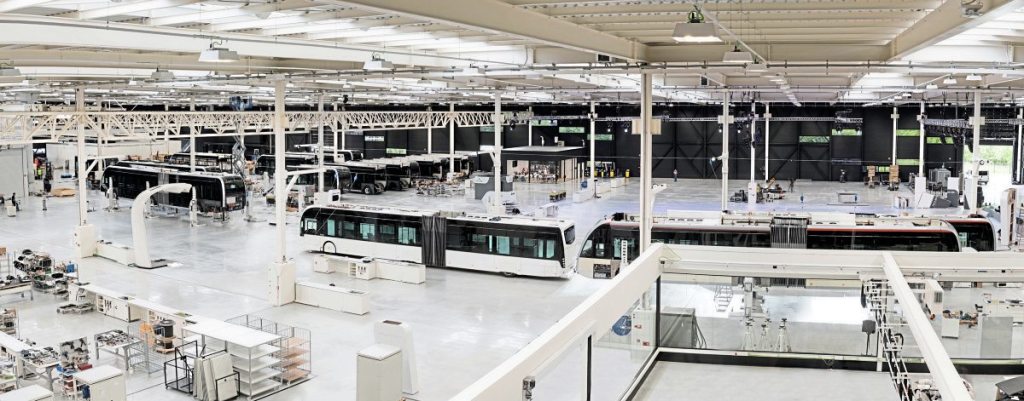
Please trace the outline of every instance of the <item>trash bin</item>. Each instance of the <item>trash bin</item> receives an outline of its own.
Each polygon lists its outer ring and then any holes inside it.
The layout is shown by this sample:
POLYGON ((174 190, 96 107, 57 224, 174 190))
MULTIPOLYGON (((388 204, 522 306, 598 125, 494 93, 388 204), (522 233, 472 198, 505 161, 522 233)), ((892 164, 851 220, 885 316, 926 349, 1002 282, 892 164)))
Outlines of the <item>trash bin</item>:
POLYGON ((11 205, 7 205, 9 206, 6 206, 6 213, 8 217, 15 217, 17 212, 17 210, 16 206, 11 205))

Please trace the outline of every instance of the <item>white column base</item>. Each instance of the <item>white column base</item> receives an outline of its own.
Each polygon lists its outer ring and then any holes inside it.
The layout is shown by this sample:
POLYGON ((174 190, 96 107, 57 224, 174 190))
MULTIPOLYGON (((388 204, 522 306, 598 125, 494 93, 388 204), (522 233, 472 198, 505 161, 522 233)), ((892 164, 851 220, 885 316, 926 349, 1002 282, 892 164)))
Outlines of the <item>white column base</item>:
POLYGON ((271 263, 268 267, 268 301, 275 306, 280 306, 295 302, 295 294, 296 274, 294 262, 279 262, 271 263))
POLYGON ((95 226, 87 224, 85 225, 76 227, 74 233, 74 244, 77 258, 85 258, 94 256, 96 252, 97 234, 95 226))

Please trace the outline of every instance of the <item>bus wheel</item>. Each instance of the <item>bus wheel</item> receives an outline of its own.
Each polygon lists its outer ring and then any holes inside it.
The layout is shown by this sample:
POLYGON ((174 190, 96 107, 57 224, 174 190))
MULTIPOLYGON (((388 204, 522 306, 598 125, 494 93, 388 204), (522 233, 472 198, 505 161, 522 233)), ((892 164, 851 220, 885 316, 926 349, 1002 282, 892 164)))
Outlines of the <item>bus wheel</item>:
POLYGON ((322 252, 329 253, 337 253, 335 244, 332 242, 325 242, 322 247, 322 252))
POLYGON ((364 186, 362 192, 366 195, 371 195, 373 191, 372 190, 370 186, 364 186))

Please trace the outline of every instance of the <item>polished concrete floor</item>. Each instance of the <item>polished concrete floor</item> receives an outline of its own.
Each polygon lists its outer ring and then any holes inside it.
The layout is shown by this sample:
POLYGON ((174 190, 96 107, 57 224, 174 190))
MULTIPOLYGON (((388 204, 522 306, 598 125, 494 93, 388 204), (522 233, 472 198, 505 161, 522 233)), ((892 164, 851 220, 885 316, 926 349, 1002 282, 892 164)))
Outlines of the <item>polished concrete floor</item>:
MULTIPOLYGON (((380 280, 365 281, 311 272, 311 255, 298 247, 297 216, 290 213, 287 229, 288 256, 297 262, 299 279, 369 291, 372 312, 357 316, 299 305, 272 307, 265 301, 266 270, 275 248, 275 228, 266 222, 249 223, 236 214, 226 223, 203 218, 203 226, 193 228, 181 217, 156 217, 148 220, 151 255, 173 261, 170 267, 154 270, 133 269, 99 258, 90 258, 81 266, 84 277, 99 285, 201 315, 225 319, 244 314, 252 314, 313 330, 313 380, 269 398, 277 400, 353 399, 355 394, 355 357, 357 350, 373 344, 372 323, 385 319, 404 321, 413 327, 422 390, 412 398, 419 400, 446 400, 515 353, 606 282, 575 276, 567 280, 518 278, 462 271, 428 269, 426 284, 414 285, 380 280)), ((42 211, 40 198, 23 199, 23 210, 16 218, 0 217, 0 245, 12 250, 32 249, 51 253, 58 260, 70 260, 72 231, 79 217, 75 198, 49 198, 47 211, 42 211)), ((80 316, 58 315, 53 311, 59 300, 38 293, 34 302, 9 297, 0 299, 3 305, 21 309, 21 335, 44 345, 126 326, 122 322, 93 313, 80 316)), ((850 184, 798 182, 795 191, 805 196, 802 203, 797 195, 781 201, 754 206, 759 210, 807 210, 894 213, 891 192, 850 184), (830 206, 837 191, 859 191, 862 206, 830 206)), ((575 204, 563 200, 559 217, 576 221, 579 239, 603 216, 620 211, 637 212, 638 178, 598 199, 575 204)), ((718 210, 721 182, 713 180, 659 180, 669 187, 657 196, 656 214, 671 210, 718 210)), ((345 195, 348 202, 448 210, 485 211, 483 203, 470 199, 421 196, 407 192, 389 192, 379 196, 345 195)), ((102 211, 103 198, 96 192, 89 197, 98 210, 88 213, 89 222, 97 227, 102 239, 130 245, 131 233, 128 208, 112 212, 102 211)), ((184 400, 187 396, 163 389, 160 375, 134 374, 130 379, 131 400, 184 400)), ((527 212, 548 202, 547 195, 552 189, 576 189, 576 183, 517 185, 519 208, 527 212)), ((268 218, 272 211, 259 202, 254 214, 268 218)), ((746 182, 731 182, 732 191, 743 188, 746 182)), ((735 210, 746 210, 747 204, 732 204, 735 210)), ((99 363, 115 362, 106 355, 99 363)), ((58 181, 57 187, 74 185, 58 181)))

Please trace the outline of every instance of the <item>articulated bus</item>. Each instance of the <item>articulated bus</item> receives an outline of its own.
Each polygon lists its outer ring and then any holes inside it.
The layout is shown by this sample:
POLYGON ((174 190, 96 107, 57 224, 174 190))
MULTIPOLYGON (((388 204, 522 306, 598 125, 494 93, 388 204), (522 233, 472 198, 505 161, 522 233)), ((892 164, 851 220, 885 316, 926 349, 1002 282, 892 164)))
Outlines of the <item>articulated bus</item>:
POLYGON ((310 206, 302 212, 300 237, 305 250, 356 257, 372 257, 423 264, 430 267, 446 267, 536 277, 568 277, 575 268, 575 227, 572 221, 550 219, 460 214, 447 215, 437 212, 341 204, 326 206, 310 206))

